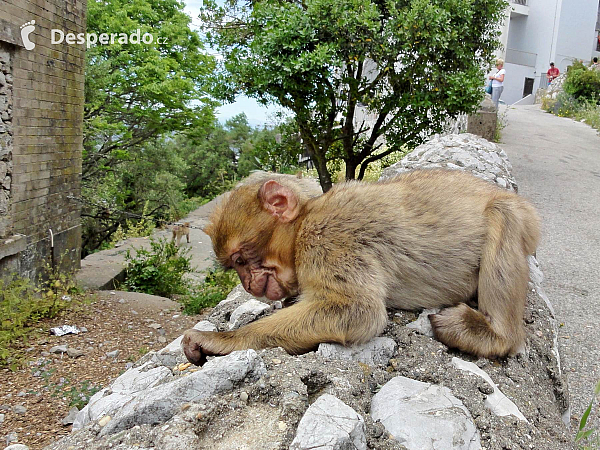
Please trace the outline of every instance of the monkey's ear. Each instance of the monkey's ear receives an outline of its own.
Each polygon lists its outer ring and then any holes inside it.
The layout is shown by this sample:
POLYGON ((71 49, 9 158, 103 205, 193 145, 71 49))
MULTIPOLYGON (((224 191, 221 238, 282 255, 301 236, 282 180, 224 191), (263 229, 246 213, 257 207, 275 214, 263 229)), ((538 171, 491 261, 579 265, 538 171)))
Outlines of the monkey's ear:
POLYGON ((294 191, 288 187, 284 186, 273 180, 269 180, 264 183, 259 190, 259 198, 264 208, 270 213, 279 219, 280 221, 285 223, 293 221, 298 215, 300 208, 298 198, 294 191))

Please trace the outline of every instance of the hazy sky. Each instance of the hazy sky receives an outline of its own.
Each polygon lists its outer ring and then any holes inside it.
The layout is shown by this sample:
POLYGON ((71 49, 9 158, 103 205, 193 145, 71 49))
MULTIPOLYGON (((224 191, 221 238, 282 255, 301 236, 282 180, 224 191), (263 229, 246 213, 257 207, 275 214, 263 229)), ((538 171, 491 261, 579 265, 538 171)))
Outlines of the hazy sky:
MULTIPOLYGON (((255 100, 242 96, 240 96, 235 103, 222 106, 217 111, 217 117, 222 122, 242 112, 246 114, 249 122, 251 126, 261 126, 265 124, 273 123, 272 115, 278 110, 274 107, 267 108, 258 104, 255 100)), ((184 0, 186 6, 185 11, 192 19, 192 23, 196 29, 200 27, 200 20, 198 19, 199 9, 202 4, 202 0, 184 0)))

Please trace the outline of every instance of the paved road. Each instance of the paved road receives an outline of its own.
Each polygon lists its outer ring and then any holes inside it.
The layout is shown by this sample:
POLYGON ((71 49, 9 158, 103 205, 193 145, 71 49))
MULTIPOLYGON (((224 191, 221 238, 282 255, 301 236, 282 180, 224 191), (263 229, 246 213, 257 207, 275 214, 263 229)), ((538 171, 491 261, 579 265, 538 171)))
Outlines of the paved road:
POLYGON ((548 296, 555 306, 558 321, 565 324, 559 331, 559 342, 561 346, 564 368, 568 377, 573 416, 578 420, 591 399, 593 388, 600 378, 600 136, 590 126, 565 118, 560 118, 541 111, 537 105, 510 107, 506 113, 507 125, 501 133, 501 147, 505 149, 512 163, 520 194, 530 199, 537 207, 542 219, 542 241, 537 254, 545 276, 543 285, 548 296))

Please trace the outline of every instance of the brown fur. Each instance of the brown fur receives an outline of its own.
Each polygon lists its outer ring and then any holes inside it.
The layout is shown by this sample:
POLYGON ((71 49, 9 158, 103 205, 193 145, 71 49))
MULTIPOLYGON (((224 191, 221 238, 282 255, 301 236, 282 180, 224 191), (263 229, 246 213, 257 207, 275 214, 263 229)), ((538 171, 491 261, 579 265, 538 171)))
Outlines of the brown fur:
POLYGON ((175 225, 172 230, 172 238, 171 243, 176 241, 176 245, 179 246, 182 237, 185 236, 187 240, 187 243, 190 243, 190 235, 189 237, 190 229, 190 222, 186 222, 181 225, 175 225))
POLYGON ((524 343, 523 315, 528 281, 527 256, 535 251, 539 236, 539 220, 533 207, 521 197, 460 171, 425 170, 406 173, 390 181, 371 184, 352 182, 336 185, 327 193, 315 198, 305 198, 289 181, 274 183, 262 180, 241 187, 234 191, 212 218, 208 229, 217 256, 224 265, 237 269, 246 290, 262 292, 263 280, 268 279, 265 295, 278 296, 281 288, 288 294, 299 294, 298 303, 235 331, 218 333, 189 330, 184 337, 184 352, 193 363, 202 363, 206 355, 225 354, 238 349, 280 346, 292 353, 307 352, 322 342, 336 342, 346 345, 364 343, 382 331, 387 322, 386 307, 407 309, 446 308, 430 318, 436 337, 448 346, 480 356, 493 357, 514 354, 524 343), (469 306, 476 298, 478 310, 469 306))

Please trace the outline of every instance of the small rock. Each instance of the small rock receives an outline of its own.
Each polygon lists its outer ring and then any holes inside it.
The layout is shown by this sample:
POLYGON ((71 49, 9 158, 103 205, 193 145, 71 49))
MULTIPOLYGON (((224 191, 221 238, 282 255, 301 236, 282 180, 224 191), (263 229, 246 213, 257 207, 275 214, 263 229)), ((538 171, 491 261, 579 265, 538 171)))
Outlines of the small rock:
POLYGON ((89 330, 85 327, 81 327, 79 328, 82 333, 87 333, 88 331, 89 330))
POLYGON ((431 314, 437 314, 441 309, 424 309, 420 314, 418 318, 414 321, 406 325, 408 329, 409 328, 414 329, 419 333, 423 335, 428 336, 433 338, 434 336, 433 330, 428 316, 431 314))
POLYGON ((454 397, 449 389, 445 387, 422 382, 409 378, 398 376, 387 382, 373 398, 371 404, 371 416, 374 421, 380 421, 393 438, 407 448, 412 449, 432 448, 465 450, 477 448, 481 448, 479 433, 470 414, 461 401, 454 397), (431 435, 435 436, 435 445, 432 445, 431 435))
POLYGON ((353 409, 334 396, 327 394, 323 394, 309 407, 299 423, 296 435, 289 449, 305 450, 318 448, 331 450, 338 449, 352 449, 363 450, 367 449, 364 419, 353 409))
POLYGON ((249 396, 247 392, 241 392, 240 395, 240 400, 245 403, 248 401, 249 396))
POLYGON ((68 356, 72 358, 77 358, 82 356, 86 353, 83 351, 78 349, 72 348, 68 348, 67 351, 68 356))
POLYGON ((147 326, 150 328, 152 328, 157 330, 163 327, 161 326, 163 325, 156 323, 152 323, 147 326))
POLYGON ((51 354, 50 353, 46 351, 43 351, 39 354, 41 354, 41 356, 45 357, 49 357, 51 354))
POLYGON ((50 353, 58 354, 61 353, 66 353, 68 348, 69 347, 65 344, 66 345, 61 345, 55 346, 50 349, 50 353))
POLYGON ((371 365, 387 365, 389 360, 395 352, 396 344, 393 339, 385 337, 377 337, 366 343, 350 347, 346 347, 339 344, 325 343, 319 345, 317 353, 325 358, 344 360, 352 360, 371 365))
POLYGON ((104 427, 105 426, 110 422, 111 418, 110 416, 106 415, 101 418, 98 423, 100 427, 104 427))
POLYGON ((115 351, 108 352, 107 351, 106 356, 112 358, 117 358, 120 353, 120 350, 113 350, 115 351))
POLYGON ((134 310, 131 310, 131 313, 134 315, 138 315, 138 312, 134 310))
POLYGON ((77 407, 72 407, 69 411, 68 415, 60 421, 65 426, 72 425, 79 411, 77 407))
POLYGON ((8 446, 9 445, 14 442, 17 442, 18 440, 18 434, 15 432, 9 432, 5 438, 5 441, 8 446))
POLYGON ((23 397, 27 395, 28 394, 24 391, 22 391, 18 393, 17 396, 19 397, 23 397))
POLYGON ((12 408, 12 410, 17 414, 24 414, 27 412, 27 408, 25 406, 21 405, 17 405, 12 408))
POLYGON ((122 298, 118 300, 118 303, 123 304, 125 303, 125 300, 122 298))
POLYGON ((279 430, 284 431, 286 430, 287 426, 287 424, 285 422, 281 421, 279 421, 278 426, 279 430))
POLYGON ((2 424, 4 422, 5 418, 5 414, 0 414, 0 424, 2 424))
POLYGON ((19 443, 10 445, 3 450, 29 450, 29 447, 23 444, 17 444, 19 443))
POLYGON ((257 319, 258 317, 271 310, 271 307, 267 304, 254 299, 252 299, 244 303, 234 310, 230 317, 229 324, 229 329, 232 330, 236 329, 243 325, 245 325, 257 319))
POLYGON ((159 336, 158 338, 158 342, 162 344, 164 344, 168 341, 167 340, 164 336, 159 336))

